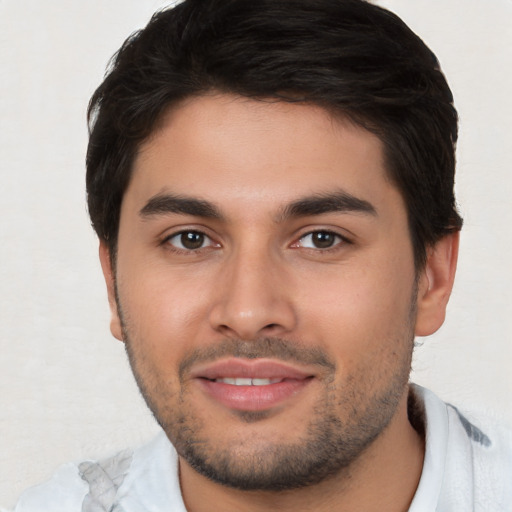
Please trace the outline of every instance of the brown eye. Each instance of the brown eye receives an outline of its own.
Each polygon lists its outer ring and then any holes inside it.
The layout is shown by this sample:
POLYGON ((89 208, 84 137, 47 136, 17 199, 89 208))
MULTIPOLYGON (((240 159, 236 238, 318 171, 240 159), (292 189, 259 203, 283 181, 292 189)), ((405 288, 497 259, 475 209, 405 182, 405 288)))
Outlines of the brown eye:
POLYGON ((203 233, 196 231, 183 231, 172 236, 167 239, 167 243, 178 249, 182 250, 191 251, 197 250, 205 247, 213 245, 213 243, 211 239, 203 233))
POLYGON ((185 232, 180 235, 180 241, 184 248, 192 250, 200 248, 203 244, 205 238, 203 234, 196 232, 185 232))
POLYGON ((333 232, 327 231, 314 231, 316 232, 309 233, 305 235, 301 238, 299 243, 301 247, 315 249, 329 249, 343 241, 342 237, 333 232))
POLYGON ((327 232, 317 232, 312 234, 312 243, 318 248, 328 248, 332 246, 336 241, 336 237, 333 233, 327 232))

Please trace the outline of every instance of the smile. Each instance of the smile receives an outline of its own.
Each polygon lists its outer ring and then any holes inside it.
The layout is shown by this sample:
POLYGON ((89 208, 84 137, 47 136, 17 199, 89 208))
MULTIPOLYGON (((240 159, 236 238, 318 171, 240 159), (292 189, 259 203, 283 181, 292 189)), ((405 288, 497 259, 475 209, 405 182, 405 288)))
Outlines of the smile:
POLYGON ((296 395, 306 389, 315 378, 312 374, 302 368, 279 361, 267 360, 246 360, 235 358, 198 366, 192 372, 193 379, 207 398, 217 404, 232 410, 253 411, 269 410, 294 399, 296 395))
POLYGON ((268 378, 238 378, 226 377, 224 378, 218 378, 213 381, 216 382, 237 386, 266 386, 277 383, 282 382, 283 379, 277 378, 272 379, 268 378))

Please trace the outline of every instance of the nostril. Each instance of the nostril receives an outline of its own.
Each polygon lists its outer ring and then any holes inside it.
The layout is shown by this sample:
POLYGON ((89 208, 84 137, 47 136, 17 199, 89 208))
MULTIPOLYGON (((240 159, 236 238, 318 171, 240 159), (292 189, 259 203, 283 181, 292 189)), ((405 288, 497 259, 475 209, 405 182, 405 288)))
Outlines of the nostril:
POLYGON ((236 294, 218 301, 213 307, 209 315, 209 321, 214 330, 225 336, 250 340, 267 335, 277 335, 282 332, 287 332, 293 329, 295 324, 295 315, 291 304, 284 300, 270 300, 260 303, 248 303, 243 296, 237 298, 236 294))

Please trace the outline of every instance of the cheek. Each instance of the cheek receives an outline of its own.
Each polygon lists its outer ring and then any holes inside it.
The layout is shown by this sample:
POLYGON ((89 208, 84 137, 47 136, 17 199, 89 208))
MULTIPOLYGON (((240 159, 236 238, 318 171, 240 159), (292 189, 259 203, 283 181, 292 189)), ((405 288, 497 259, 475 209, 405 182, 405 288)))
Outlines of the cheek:
POLYGON ((126 327, 132 343, 143 345, 148 357, 152 357, 158 363, 168 364, 170 359, 175 360, 198 339, 207 311, 207 295, 203 279, 188 279, 178 272, 172 272, 167 268, 148 264, 144 266, 131 266, 129 273, 124 274, 122 266, 119 270, 118 285, 119 294, 126 327))
POLYGON ((352 358, 371 357, 390 346, 390 341, 407 339, 410 335, 411 311, 414 287, 414 270, 410 262, 379 259, 375 257, 376 264, 370 260, 356 268, 334 268, 326 275, 311 281, 312 285, 303 296, 300 316, 303 320, 304 327, 313 340, 318 339, 329 351, 338 353, 343 358, 352 358))

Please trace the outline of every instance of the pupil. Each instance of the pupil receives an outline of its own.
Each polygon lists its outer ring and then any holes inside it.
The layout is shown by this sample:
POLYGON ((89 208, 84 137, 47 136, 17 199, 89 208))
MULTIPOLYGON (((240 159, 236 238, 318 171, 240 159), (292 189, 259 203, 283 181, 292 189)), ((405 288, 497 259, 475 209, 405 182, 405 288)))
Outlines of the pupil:
POLYGON ((204 235, 200 233, 194 232, 185 232, 187 233, 182 233, 181 238, 181 242, 184 247, 191 250, 200 248, 204 242, 204 235))
POLYGON ((334 236, 332 233, 326 232, 317 232, 313 234, 313 241, 314 245, 318 248, 327 248, 331 247, 334 242, 334 236))

